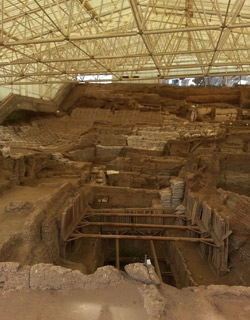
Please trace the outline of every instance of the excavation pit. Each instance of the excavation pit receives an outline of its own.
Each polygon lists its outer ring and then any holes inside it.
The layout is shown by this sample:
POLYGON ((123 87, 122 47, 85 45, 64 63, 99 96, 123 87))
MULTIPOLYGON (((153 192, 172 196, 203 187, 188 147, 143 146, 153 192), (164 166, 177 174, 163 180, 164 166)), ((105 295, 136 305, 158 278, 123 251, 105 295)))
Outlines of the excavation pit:
MULTIPOLYGON (((13 285, 6 280, 6 274, 25 282, 27 290, 36 285, 38 289, 61 290, 62 283, 71 288, 72 283, 83 286, 95 284, 109 286, 110 276, 133 285, 125 266, 145 262, 145 256, 149 259, 162 282, 156 285, 164 292, 192 292, 187 289, 183 291, 174 291, 181 288, 215 285, 250 286, 249 267, 250 263, 249 230, 249 157, 250 129, 246 119, 240 120, 241 112, 245 119, 249 111, 238 104, 239 88, 231 89, 236 100, 229 105, 218 101, 206 103, 208 89, 204 88, 197 97, 203 101, 198 107, 197 121, 191 121, 190 91, 183 90, 177 94, 177 88, 150 86, 140 86, 141 94, 132 86, 110 86, 107 94, 98 86, 88 86, 89 93, 82 87, 74 87, 60 108, 60 115, 32 112, 32 117, 0 126, 0 224, 0 287, 4 288, 13 285), (116 110, 111 109, 108 98, 110 91, 117 95, 127 95, 126 99, 121 99, 116 110), (147 104, 145 98, 152 98, 151 93, 159 103, 147 104), (188 100, 184 103, 179 100, 180 96, 188 100), (36 283, 27 283, 33 276, 36 283), (101 99, 103 107, 98 107, 101 99)), ((138 280, 136 286, 143 286, 138 280)))

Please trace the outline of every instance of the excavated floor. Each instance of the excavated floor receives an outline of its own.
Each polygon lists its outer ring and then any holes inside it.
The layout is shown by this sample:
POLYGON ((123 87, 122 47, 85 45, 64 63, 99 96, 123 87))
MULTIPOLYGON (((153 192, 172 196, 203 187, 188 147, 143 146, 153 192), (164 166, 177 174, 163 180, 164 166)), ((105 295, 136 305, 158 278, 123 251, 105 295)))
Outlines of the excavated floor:
MULTIPOLYGON (((229 220, 232 233, 229 238, 229 253, 228 270, 217 276, 206 259, 202 259, 198 245, 181 243, 176 244, 195 283, 199 285, 221 284, 250 286, 249 268, 250 264, 249 221, 250 195, 250 125, 248 109, 241 109, 237 103, 204 102, 205 95, 198 96, 202 101, 198 107, 197 122, 190 121, 192 104, 176 97, 169 99, 160 94, 134 92, 123 95, 119 88, 115 89, 113 98, 109 98, 110 92, 99 92, 91 87, 87 94, 74 88, 61 107, 61 112, 56 116, 34 116, 31 120, 0 126, 0 145, 10 146, 10 156, 0 156, 0 261, 14 261, 32 265, 41 262, 72 268, 90 274, 107 261, 114 259, 115 255, 98 240, 92 241, 84 240, 81 247, 72 246, 68 259, 62 258, 60 243, 60 224, 62 214, 77 193, 82 192, 87 205, 97 208, 151 207, 154 202, 160 201, 159 190, 169 187, 171 179, 179 177, 185 181, 186 189, 200 201, 204 201, 229 220), (104 175, 102 183, 97 183, 97 176, 91 173, 96 166, 102 171, 117 171, 111 176, 104 175), (151 99, 164 107, 156 108, 147 106, 147 99, 151 99), (121 100, 115 106, 115 95, 121 100), (245 116, 237 121, 242 111, 245 116)), ((0 308, 3 319, 53 319, 61 317, 65 319, 81 319, 87 316, 91 319, 147 319, 147 315, 143 309, 141 297, 131 283, 113 288, 99 289, 88 294, 84 291, 60 292, 54 291, 32 292, 1 292, 0 308), (45 307, 53 301, 55 309, 45 307), (10 301, 15 301, 13 308, 9 308, 10 301)), ((179 291, 163 285, 162 294, 166 297, 167 319, 249 319, 249 293, 243 290, 225 287, 211 290, 196 288, 179 291), (225 307, 226 301, 230 301, 230 306, 225 307), (198 300, 199 308, 194 305, 198 300)), ((163 243, 156 245, 158 257, 165 260, 163 243)), ((142 248, 142 253, 151 254, 142 248)))

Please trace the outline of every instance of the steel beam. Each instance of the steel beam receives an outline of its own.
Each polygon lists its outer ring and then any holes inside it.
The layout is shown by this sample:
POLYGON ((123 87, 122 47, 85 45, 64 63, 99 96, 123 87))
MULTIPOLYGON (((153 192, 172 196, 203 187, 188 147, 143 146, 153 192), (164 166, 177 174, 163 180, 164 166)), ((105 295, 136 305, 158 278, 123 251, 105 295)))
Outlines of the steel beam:
MULTIPOLYGON (((17 60, 4 62, 0 62, 0 66, 18 65, 27 64, 49 63, 66 62, 72 62, 89 61, 94 60, 90 57, 86 56, 82 57, 62 58, 55 58, 36 60, 31 59, 29 60, 17 60)), ((162 52, 154 52, 153 55, 156 56, 161 56, 182 55, 187 56, 205 53, 213 53, 215 49, 205 49, 201 50, 184 51, 162 52)), ((142 53, 140 54, 133 54, 110 56, 111 55, 101 56, 95 56, 95 60, 104 60, 111 59, 111 60, 118 59, 137 58, 146 57, 150 57, 149 53, 142 53)), ((238 47, 234 47, 232 48, 219 49, 216 51, 221 52, 246 51, 250 51, 250 47, 244 47, 236 48, 238 47)), ((243 62, 238 62, 241 63, 243 62)))
MULTIPOLYGON (((250 65, 250 61, 243 61, 245 62, 240 62, 216 63, 210 66, 208 63, 200 64, 186 64, 180 65, 162 66, 158 66, 157 70, 155 68, 154 66, 150 67, 132 68, 114 69, 109 71, 106 69, 101 69, 81 70, 79 69, 75 71, 64 71, 64 70, 57 72, 33 72, 21 74, 15 73, 8 73, 0 74, 0 78, 7 78, 20 77, 24 78, 36 76, 36 77, 43 76, 47 77, 48 76, 52 76, 57 77, 55 76, 72 75, 76 75, 80 74, 81 75, 102 74, 120 73, 122 75, 125 73, 133 72, 152 71, 156 70, 159 74, 159 71, 174 70, 195 69, 205 67, 216 68, 232 66, 232 67, 243 66, 245 65, 248 66, 250 65)), ((178 75, 175 76, 178 77, 178 75)))
MULTIPOLYGON (((162 79, 184 78, 195 77, 206 77, 210 76, 211 77, 232 76, 249 75, 250 71, 237 71, 226 72, 228 71, 220 72, 211 72, 211 70, 208 74, 200 73, 188 73, 188 72, 176 74, 166 75, 163 76, 162 79)), ((79 81, 75 79, 76 80, 68 80, 64 79, 60 80, 34 80, 26 81, 28 80, 22 81, 22 79, 21 79, 19 80, 5 81, 5 82, 0 80, 0 85, 6 86, 33 85, 44 84, 42 85, 61 84, 67 84, 71 83, 78 84, 83 83, 79 81)), ((114 79, 110 80, 114 83, 119 82, 129 82, 148 81, 154 81, 160 78, 156 77, 148 76, 150 77, 130 78, 124 79, 120 78, 118 79, 114 79)), ((102 80, 98 79, 100 80, 90 80, 84 82, 86 83, 96 83, 107 82, 107 80, 102 80)))
MULTIPOLYGON (((130 37, 137 36, 141 34, 148 35, 169 34, 174 33, 179 33, 195 31, 204 31, 213 30, 222 31, 222 25, 215 25, 213 26, 209 25, 207 26, 200 26, 188 27, 174 28, 162 29, 150 30, 146 30, 143 32, 136 31, 126 32, 113 32, 109 33, 103 32, 103 33, 84 36, 64 36, 53 38, 32 39, 28 40, 8 41, 4 41, 1 45, 5 47, 24 45, 38 44, 47 43, 54 43, 66 41, 82 41, 95 40, 109 38, 115 38, 130 37)), ((240 24, 229 25, 225 27, 231 30, 235 29, 246 28, 250 28, 250 23, 238 23, 240 24)))
POLYGON ((147 50, 155 66, 155 68, 160 74, 160 68, 157 60, 153 54, 153 48, 150 37, 146 34, 146 30, 144 25, 143 24, 141 13, 138 8, 138 5, 136 0, 129 0, 129 1, 134 18, 137 26, 138 32, 142 38, 142 39, 147 50))
MULTIPOLYGON (((146 30, 141 33, 141 31, 121 32, 103 32, 103 33, 84 36, 71 36, 67 37, 63 36, 54 38, 34 39, 29 40, 9 41, 5 41, 2 45, 6 47, 13 46, 22 45, 26 45, 44 43, 53 43, 67 41, 82 41, 95 40, 107 38, 116 38, 137 36, 141 34, 147 35, 179 33, 195 31, 204 31, 213 30, 222 31, 222 25, 208 25, 206 26, 183 27, 179 28, 171 28, 151 30, 146 30)), ((225 27, 231 30, 241 28, 250 28, 250 23, 240 23, 238 24, 229 25, 225 27)))

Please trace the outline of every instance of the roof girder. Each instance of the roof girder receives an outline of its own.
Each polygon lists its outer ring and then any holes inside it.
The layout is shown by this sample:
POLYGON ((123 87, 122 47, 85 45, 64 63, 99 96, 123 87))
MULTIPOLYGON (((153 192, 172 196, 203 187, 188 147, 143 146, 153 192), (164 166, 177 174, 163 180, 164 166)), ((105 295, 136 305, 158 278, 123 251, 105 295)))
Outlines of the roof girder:
POLYGON ((113 74, 116 79, 120 81, 124 71, 131 76, 136 72, 142 73, 152 71, 155 78, 172 76, 182 74, 191 75, 198 72, 201 76, 221 72, 221 75, 239 71, 246 72, 249 65, 249 49, 248 44, 250 40, 249 1, 243 0, 236 0, 226 1, 179 0, 153 1, 118 0, 114 1, 82 0, 36 0, 32 1, 2 0, 1 6, 0 37, 0 84, 5 82, 5 78, 14 81, 32 77, 48 81, 55 76, 63 82, 67 79, 72 80, 72 76, 80 72, 98 74, 98 73, 113 74), (9 15, 13 7, 13 18, 9 15))

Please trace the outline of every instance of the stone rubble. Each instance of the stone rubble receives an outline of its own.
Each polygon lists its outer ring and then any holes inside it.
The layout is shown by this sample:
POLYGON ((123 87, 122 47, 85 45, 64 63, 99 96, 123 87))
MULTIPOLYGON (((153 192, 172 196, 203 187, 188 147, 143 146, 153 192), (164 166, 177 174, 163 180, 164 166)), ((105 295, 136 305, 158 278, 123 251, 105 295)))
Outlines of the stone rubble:
POLYGON ((112 266, 105 266, 97 269, 94 274, 86 275, 77 270, 73 270, 50 264, 46 264, 42 263, 31 266, 23 266, 15 262, 0 262, 0 290, 19 290, 24 289, 47 290, 81 289, 92 289, 103 288, 114 283, 117 283, 123 280, 123 276, 117 269, 112 266))
POLYGON ((3 146, 1 150, 0 148, 0 152, 1 152, 3 157, 6 158, 8 158, 10 155, 10 147, 4 146, 3 146))
POLYGON ((148 265, 146 266, 142 263, 133 263, 125 266, 124 268, 127 274, 131 277, 136 280, 144 283, 149 284, 159 285, 160 283, 160 281, 152 265, 148 265))
POLYGON ((5 210, 5 211, 9 213, 14 212, 14 213, 19 212, 29 211, 30 212, 34 209, 34 205, 30 202, 18 201, 13 201, 8 204, 5 210))

